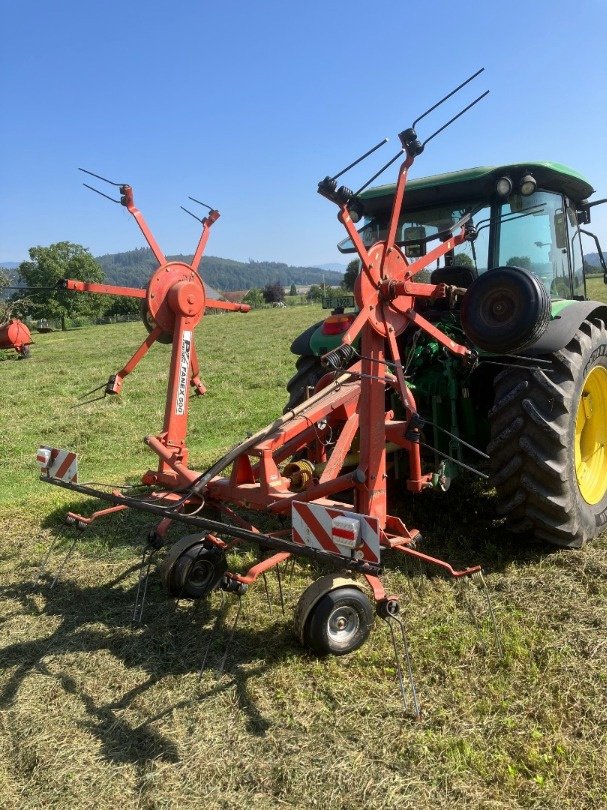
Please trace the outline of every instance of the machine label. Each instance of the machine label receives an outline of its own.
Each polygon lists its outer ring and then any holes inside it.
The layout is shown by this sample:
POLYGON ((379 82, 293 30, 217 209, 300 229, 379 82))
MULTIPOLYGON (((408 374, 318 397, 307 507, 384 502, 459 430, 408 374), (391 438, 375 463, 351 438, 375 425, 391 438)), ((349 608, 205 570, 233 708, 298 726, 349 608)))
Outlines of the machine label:
POLYGON ((189 383, 190 356, 191 352, 191 343, 192 335, 191 331, 184 331, 182 337, 181 352, 179 370, 179 379, 175 411, 176 415, 185 415, 187 387, 189 383))

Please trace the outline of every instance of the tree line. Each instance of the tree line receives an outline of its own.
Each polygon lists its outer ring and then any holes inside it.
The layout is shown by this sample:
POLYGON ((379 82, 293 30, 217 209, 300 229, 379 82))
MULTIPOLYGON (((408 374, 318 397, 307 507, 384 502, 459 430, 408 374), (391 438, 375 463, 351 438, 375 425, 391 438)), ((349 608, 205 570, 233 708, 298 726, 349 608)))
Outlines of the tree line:
MULTIPOLYGON (((61 288, 60 280, 68 278, 97 283, 107 283, 106 274, 100 264, 87 249, 80 245, 64 241, 45 247, 30 247, 28 260, 18 266, 18 276, 23 288, 8 297, 0 310, 0 322, 10 317, 26 318, 32 321, 58 321, 64 330, 68 321, 86 318, 96 319, 118 315, 139 315, 141 305, 140 299, 113 296, 76 293, 61 288)), ((283 303, 285 299, 285 285, 275 277, 263 287, 251 289, 244 301, 256 307, 264 303, 283 303)), ((346 273, 345 281, 348 286, 334 287, 312 284, 305 297, 310 301, 335 298, 346 289, 353 289, 353 267, 358 262, 351 262, 346 273)), ((133 284, 114 275, 110 282, 127 286, 143 287, 157 266, 155 260, 147 265, 147 249, 129 252, 139 254, 145 262, 146 272, 144 284, 133 284)), ((9 285, 8 276, 0 270, 0 290, 9 285)), ((278 263, 263 263, 264 265, 273 264, 275 273, 288 266, 278 263)), ((292 283, 289 289, 289 296, 297 295, 296 284, 292 283)), ((177 257, 184 261, 190 262, 188 257, 177 257)), ((231 260, 219 259, 223 264, 231 260)), ((127 254, 115 254, 116 258, 127 254)), ((249 262, 256 265, 261 263, 249 262)))

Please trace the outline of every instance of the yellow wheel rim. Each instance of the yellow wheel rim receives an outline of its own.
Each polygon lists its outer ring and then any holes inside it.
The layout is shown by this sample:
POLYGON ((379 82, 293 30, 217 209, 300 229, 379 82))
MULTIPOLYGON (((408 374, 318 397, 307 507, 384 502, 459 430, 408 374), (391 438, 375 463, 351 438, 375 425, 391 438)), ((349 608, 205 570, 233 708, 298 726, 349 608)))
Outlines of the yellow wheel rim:
POLYGON ((575 431, 575 461, 576 477, 581 495, 588 504, 593 505, 601 501, 607 489, 607 369, 601 366, 595 366, 585 379, 577 411, 575 431))

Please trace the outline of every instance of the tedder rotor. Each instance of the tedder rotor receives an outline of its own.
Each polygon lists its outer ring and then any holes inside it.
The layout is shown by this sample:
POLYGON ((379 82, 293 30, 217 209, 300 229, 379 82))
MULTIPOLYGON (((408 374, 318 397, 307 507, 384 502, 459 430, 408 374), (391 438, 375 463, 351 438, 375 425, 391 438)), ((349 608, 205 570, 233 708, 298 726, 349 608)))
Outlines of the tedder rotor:
MULTIPOLYGON (((190 468, 185 444, 189 383, 202 394, 192 333, 207 306, 235 309, 245 308, 206 299, 197 270, 210 229, 218 214, 213 209, 203 223, 203 232, 191 265, 167 261, 134 205, 130 186, 121 185, 122 202, 135 218, 160 265, 143 291, 66 280, 67 289, 141 297, 150 334, 122 370, 109 378, 104 393, 118 394, 123 381, 156 339, 171 338, 173 346, 163 431, 144 440, 160 459, 158 472, 145 472, 142 482, 150 487, 146 495, 103 491, 77 482, 74 453, 43 447, 38 453, 44 481, 110 502, 112 506, 88 517, 70 513, 67 519, 81 528, 102 515, 132 507, 160 518, 144 552, 134 618, 140 621, 152 555, 164 545, 167 528, 175 520, 191 528, 191 532, 169 548, 160 568, 164 584, 171 597, 198 599, 218 588, 242 596, 253 582, 291 557, 309 557, 334 570, 316 581, 301 595, 294 619, 299 641, 317 653, 342 655, 358 648, 369 636, 375 612, 389 624, 403 698, 405 694, 400 659, 407 664, 415 714, 419 714, 399 599, 386 591, 380 576, 394 554, 436 565, 454 578, 473 576, 483 586, 480 565, 459 570, 419 550, 420 532, 390 512, 387 494, 387 446, 399 448, 408 460, 407 491, 417 493, 436 484, 436 475, 422 472, 420 445, 423 422, 405 376, 396 338, 411 325, 427 333, 451 355, 472 367, 477 361, 476 353, 424 318, 414 306, 417 299, 437 302, 463 292, 446 284, 420 283, 414 276, 456 246, 476 237, 467 215, 453 225, 439 246, 411 262, 396 243, 396 231, 411 166, 434 134, 421 143, 414 128, 424 115, 399 135, 401 150, 384 168, 403 156, 386 236, 367 249, 356 230, 357 195, 335 181, 343 172, 319 182, 318 192, 339 207, 338 217, 360 257, 362 269, 355 293, 359 312, 337 347, 322 359, 327 373, 312 396, 236 446, 202 473, 190 468), (226 552, 252 543, 262 550, 261 559, 244 572, 229 570, 226 552), (291 529, 262 532, 250 514, 290 517, 291 529), (207 518, 204 507, 219 509, 222 520, 207 518), (351 345, 359 338, 357 355, 351 345), (400 654, 396 638, 403 639, 400 654)), ((474 78, 476 74, 450 93, 448 98, 474 78)))

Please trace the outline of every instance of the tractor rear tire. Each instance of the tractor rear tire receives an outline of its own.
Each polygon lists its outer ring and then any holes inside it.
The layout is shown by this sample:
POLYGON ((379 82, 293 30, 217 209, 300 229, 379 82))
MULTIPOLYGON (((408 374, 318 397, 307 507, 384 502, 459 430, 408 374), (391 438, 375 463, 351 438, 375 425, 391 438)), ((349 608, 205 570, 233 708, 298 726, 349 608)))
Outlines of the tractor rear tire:
POLYGON ((567 346, 550 356, 551 365, 527 369, 509 369, 498 374, 494 382, 495 398, 490 417, 492 437, 488 449, 492 466, 492 481, 499 498, 498 513, 506 518, 508 528, 515 533, 525 533, 559 546, 577 548, 601 532, 607 522, 607 332, 601 320, 585 320, 567 346))
POLYGON ((289 399, 283 411, 283 414, 304 402, 307 397, 307 392, 308 388, 314 388, 317 382, 327 373, 327 369, 323 368, 320 361, 320 357, 304 355, 299 357, 296 363, 296 373, 290 380, 287 385, 287 390, 289 393, 289 399))

